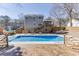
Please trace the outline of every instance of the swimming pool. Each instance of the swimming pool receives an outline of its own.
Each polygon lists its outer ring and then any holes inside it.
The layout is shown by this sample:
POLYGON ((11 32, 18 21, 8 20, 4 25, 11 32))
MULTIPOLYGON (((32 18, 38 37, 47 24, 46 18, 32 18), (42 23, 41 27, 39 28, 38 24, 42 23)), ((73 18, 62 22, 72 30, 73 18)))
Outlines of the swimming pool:
POLYGON ((60 44, 64 43, 64 36, 63 35, 59 35, 47 34, 16 34, 18 35, 8 36, 8 38, 9 44, 20 43, 43 43, 41 44, 46 43, 58 44, 62 43, 60 44))

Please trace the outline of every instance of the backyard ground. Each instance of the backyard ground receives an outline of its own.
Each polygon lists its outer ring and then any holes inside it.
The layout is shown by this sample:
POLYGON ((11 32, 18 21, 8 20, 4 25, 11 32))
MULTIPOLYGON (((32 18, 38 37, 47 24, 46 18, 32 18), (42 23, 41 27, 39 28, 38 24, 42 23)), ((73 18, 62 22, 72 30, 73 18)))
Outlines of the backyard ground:
POLYGON ((26 55, 33 56, 75 56, 79 55, 79 52, 71 48, 64 45, 60 45, 50 44, 41 44, 33 45, 29 44, 31 45, 21 45, 21 48, 20 46, 22 53, 22 55, 28 56, 26 55))
POLYGON ((79 38, 78 40, 79 36, 79 31, 75 30, 77 31, 69 31, 69 33, 65 35, 65 44, 17 44, 13 46, 9 46, 9 48, 3 49, 0 51, 0 55, 4 56, 2 55, 7 56, 79 56, 79 38))
POLYGON ((75 56, 79 55, 79 28, 70 28, 68 34, 65 35, 65 44, 31 44, 25 45, 27 44, 23 45, 15 45, 21 48, 22 54, 23 55, 36 56, 75 56), (75 38, 76 38, 76 39, 75 40, 75 38))
MULTIPOLYGON (((17 45, 13 47, 7 48, 0 51, 0 55, 3 56, 78 56, 79 55, 79 51, 77 48, 76 51, 73 47, 73 49, 64 45, 59 44, 61 45, 53 44, 36 44, 38 45, 34 44, 36 45, 32 44, 26 44, 28 45, 24 44, 26 45, 22 44, 24 45, 17 45)), ((77 47, 79 47, 78 45, 77 47)))

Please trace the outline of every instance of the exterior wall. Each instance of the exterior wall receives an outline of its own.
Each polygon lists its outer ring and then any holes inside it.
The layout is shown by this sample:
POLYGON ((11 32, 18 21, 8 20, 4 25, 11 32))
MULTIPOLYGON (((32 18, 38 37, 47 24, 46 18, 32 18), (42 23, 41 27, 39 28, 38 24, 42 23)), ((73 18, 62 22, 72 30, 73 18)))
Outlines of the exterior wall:
POLYGON ((61 27, 67 26, 68 22, 66 20, 65 22, 61 21, 61 22, 56 19, 55 18, 52 22, 54 26, 58 27, 63 26, 61 27))
POLYGON ((43 24, 42 24, 37 28, 33 31, 36 33, 50 33, 52 29, 53 24, 52 26, 51 21, 43 21, 43 24))
MULTIPOLYGON (((72 26, 75 27, 79 27, 79 20, 77 20, 73 19, 72 22, 72 26)), ((69 27, 70 25, 70 21, 67 26, 69 27)))
MULTIPOLYGON (((79 20, 77 19, 72 19, 72 27, 78 27, 79 27, 79 20)), ((53 19, 53 21, 52 21, 54 25, 55 26, 59 27, 60 25, 58 20, 57 19, 53 19)), ((61 26, 64 26, 71 27, 70 25, 70 21, 69 23, 67 19, 67 22, 61 22, 61 26)))
POLYGON ((42 32, 49 33, 50 32, 53 25, 52 26, 52 21, 45 21, 43 22, 43 26, 42 30, 41 28, 42 32))
POLYGON ((41 25, 43 21, 43 16, 41 15, 25 15, 25 21, 24 25, 25 23, 25 28, 29 30, 33 30, 31 29, 38 27, 40 23, 41 25))
POLYGON ((52 21, 53 25, 57 27, 59 27, 59 21, 56 19, 52 21))

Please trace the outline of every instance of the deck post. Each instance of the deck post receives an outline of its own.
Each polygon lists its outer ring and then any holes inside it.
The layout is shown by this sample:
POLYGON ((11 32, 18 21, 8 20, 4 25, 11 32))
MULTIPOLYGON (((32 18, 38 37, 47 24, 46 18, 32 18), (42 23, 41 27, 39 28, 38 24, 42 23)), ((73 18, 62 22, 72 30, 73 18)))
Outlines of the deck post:
POLYGON ((6 40, 7 44, 6 47, 10 46, 8 44, 8 36, 6 34, 6 40))

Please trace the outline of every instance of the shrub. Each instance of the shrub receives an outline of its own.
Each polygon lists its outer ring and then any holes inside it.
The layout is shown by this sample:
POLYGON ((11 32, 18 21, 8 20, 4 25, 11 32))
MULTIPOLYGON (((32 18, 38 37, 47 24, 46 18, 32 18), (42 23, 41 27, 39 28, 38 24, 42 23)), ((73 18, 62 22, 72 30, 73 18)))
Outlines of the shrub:
POLYGON ((62 30, 66 30, 66 28, 64 27, 52 27, 52 31, 54 32, 62 30))

